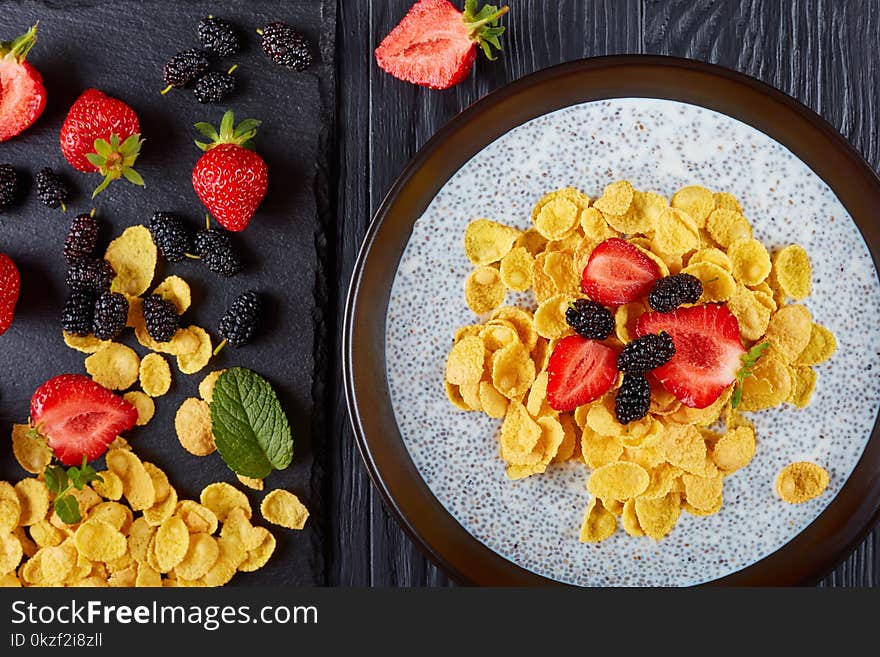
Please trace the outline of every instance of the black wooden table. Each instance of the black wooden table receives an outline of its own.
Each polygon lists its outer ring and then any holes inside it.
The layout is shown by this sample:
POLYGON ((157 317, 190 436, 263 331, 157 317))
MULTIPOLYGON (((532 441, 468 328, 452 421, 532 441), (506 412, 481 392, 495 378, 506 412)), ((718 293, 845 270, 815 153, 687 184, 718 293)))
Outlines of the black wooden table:
MULTIPOLYGON (((378 69, 371 54, 376 45, 404 14, 414 0, 337 0, 337 163, 332 175, 338 182, 335 235, 330 235, 330 286, 336 285, 336 346, 327 369, 337 377, 326 384, 335 391, 335 402, 326 408, 324 435, 330 440, 325 461, 327 584, 350 586, 445 586, 451 584, 405 536, 370 483, 356 447, 346 412, 338 357, 340 319, 352 267, 371 216, 409 159, 442 125, 475 100, 513 80, 551 65, 585 57, 629 53, 667 54, 693 58, 736 69, 777 87, 818 112, 855 145, 876 170, 880 167, 880 85, 875 76, 880 67, 880 0, 509 0, 504 54, 495 62, 479 61, 472 76, 450 91, 430 91, 399 82, 378 69)), ((880 530, 876 530, 843 564, 821 582, 833 586, 875 586, 880 584, 880 530)))

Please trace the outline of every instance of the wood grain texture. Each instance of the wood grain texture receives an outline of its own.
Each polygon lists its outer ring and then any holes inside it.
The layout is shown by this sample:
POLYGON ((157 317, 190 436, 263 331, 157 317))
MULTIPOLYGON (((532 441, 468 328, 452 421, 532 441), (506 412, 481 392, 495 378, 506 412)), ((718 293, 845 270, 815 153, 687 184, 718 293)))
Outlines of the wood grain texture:
MULTIPOLYGON (((878 140, 880 91, 872 72, 880 69, 876 36, 880 31, 880 0, 655 0, 510 0, 504 53, 496 62, 478 61, 474 74, 453 90, 430 91, 396 81, 375 67, 371 50, 405 13, 413 0, 340 0, 338 25, 339 63, 339 186, 335 265, 339 283, 337 308, 341 311, 353 264, 370 218, 408 160, 441 126, 469 104, 506 83, 549 66, 584 57, 639 52, 683 56, 719 64, 749 74, 786 92, 818 112, 855 144, 876 170, 880 164, 880 144, 878 140)), ((444 586, 450 583, 407 539, 367 479, 345 412, 341 375, 337 375, 332 428, 332 491, 329 583, 338 585, 413 586, 444 586)), ((822 585, 880 585, 880 532, 875 532, 822 585)))

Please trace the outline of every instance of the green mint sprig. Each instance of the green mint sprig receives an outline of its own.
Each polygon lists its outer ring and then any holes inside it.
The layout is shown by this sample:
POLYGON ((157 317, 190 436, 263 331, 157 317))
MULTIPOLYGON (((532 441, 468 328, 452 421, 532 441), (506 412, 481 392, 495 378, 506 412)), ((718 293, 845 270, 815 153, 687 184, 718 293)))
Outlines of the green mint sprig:
POLYGON ((81 466, 73 466, 67 469, 60 465, 48 465, 44 472, 45 482, 48 490, 56 495, 53 506, 60 519, 67 524, 76 524, 82 520, 77 499, 71 493, 71 489, 82 490, 88 484, 94 481, 103 481, 102 477, 88 464, 84 454, 81 466))
POLYGON ((742 366, 737 373, 735 386, 731 401, 731 408, 736 409, 740 404, 742 397, 742 385, 745 379, 753 374, 755 368, 758 362, 770 345, 768 341, 753 346, 752 349, 741 357, 742 366))

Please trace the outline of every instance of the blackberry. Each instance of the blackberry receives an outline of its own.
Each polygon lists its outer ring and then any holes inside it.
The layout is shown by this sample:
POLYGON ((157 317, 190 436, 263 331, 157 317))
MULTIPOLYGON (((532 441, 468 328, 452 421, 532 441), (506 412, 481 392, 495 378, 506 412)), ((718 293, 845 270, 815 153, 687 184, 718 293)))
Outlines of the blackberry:
POLYGON ((209 68, 209 62, 202 52, 194 49, 190 49, 176 54, 163 66, 163 80, 167 87, 160 93, 165 94, 173 88, 179 88, 187 85, 209 68))
POLYGON ((113 268, 106 260, 87 257, 82 257, 71 262, 67 272, 66 282, 69 287, 75 290, 89 290, 96 294, 102 293, 108 290, 115 275, 113 268))
POLYGON ((650 409, 651 393, 649 383, 644 376, 626 373, 623 378, 621 385, 617 391, 615 399, 615 414, 619 423, 625 424, 645 417, 650 409))
POLYGON ((193 237, 192 232, 180 217, 170 212, 157 211, 152 216, 149 227, 154 241, 160 253, 170 262, 178 262, 183 260, 189 252, 193 251, 193 237))
POLYGON ((4 210, 11 206, 18 200, 20 179, 17 171, 10 164, 0 164, 0 211, 4 210))
POLYGON ((199 256, 210 270, 225 277, 231 277, 240 271, 242 267, 241 261, 235 252, 229 234, 219 229, 210 228, 197 231, 194 242, 195 255, 199 256))
POLYGON ((567 323, 577 333, 583 338, 601 340, 606 338, 615 330, 615 321, 611 312, 599 303, 583 299, 576 299, 567 309, 565 314, 567 323))
POLYGON ((64 179, 50 168, 46 167, 38 172, 35 178, 36 190, 39 200, 46 206, 53 209, 59 207, 66 212, 66 207, 65 203, 68 199, 69 195, 69 189, 64 179))
POLYGON ((73 290, 64 303, 61 318, 61 323, 63 330, 74 335, 81 336, 89 335, 92 331, 95 296, 90 290, 73 290))
POLYGON ((120 293, 105 292, 98 297, 94 304, 94 310, 92 327, 94 336, 102 340, 112 340, 120 334, 126 325, 129 307, 128 301, 124 295, 120 293))
POLYGON ((703 287, 699 279, 689 274, 684 273, 663 278, 654 283, 648 297, 648 301, 651 308, 658 312, 665 313, 671 312, 684 303, 696 303, 702 295, 703 287))
POLYGON ((238 66, 233 66, 227 73, 223 73, 214 71, 206 73, 197 80, 193 91, 196 98, 200 103, 212 103, 221 102, 235 90, 236 83, 235 78, 231 75, 238 66))
POLYGON ((656 335, 652 334, 639 337, 626 344, 617 358, 617 366, 620 371, 633 374, 643 374, 667 363, 675 354, 674 342, 669 334, 662 332, 656 335))
POLYGON ((308 41, 291 26, 282 22, 274 22, 257 31, 261 36, 261 48, 265 54, 277 64, 299 71, 305 71, 312 63, 312 55, 308 41))
POLYGON ((97 245, 99 230, 98 220, 92 214, 80 214, 72 219, 65 242, 63 252, 65 258, 70 265, 78 260, 93 255, 97 245))
POLYGON ((172 339, 179 327, 179 318, 175 306, 158 295, 153 294, 143 298, 142 310, 146 328, 148 333, 152 339, 158 342, 167 342, 172 339))
POLYGON ((237 33, 233 25, 224 19, 210 15, 199 22, 197 30, 199 41, 206 50, 219 57, 228 57, 237 54, 241 47, 237 33))
MULTIPOLYGON (((219 322, 218 331, 224 342, 234 347, 239 347, 250 341, 255 331, 258 322, 261 306, 260 298, 255 291, 249 291, 242 294, 233 302, 219 322)), ((223 343, 217 349, 221 349, 223 343)))

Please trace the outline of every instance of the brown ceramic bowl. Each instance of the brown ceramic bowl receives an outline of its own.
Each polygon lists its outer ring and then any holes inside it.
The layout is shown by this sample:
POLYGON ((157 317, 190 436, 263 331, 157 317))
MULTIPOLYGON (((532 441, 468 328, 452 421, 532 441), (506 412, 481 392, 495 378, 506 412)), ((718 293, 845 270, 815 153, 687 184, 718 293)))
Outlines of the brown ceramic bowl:
MULTIPOLYGON (((673 100, 698 105, 730 116, 760 130, 792 151, 832 189, 862 232, 877 267, 880 248, 880 225, 875 216, 880 204, 880 180, 856 150, 819 116, 788 96, 752 78, 715 66, 683 59, 652 56, 612 56, 572 62, 535 73, 486 96, 447 124, 423 147, 398 178, 370 225, 351 281, 344 321, 343 358, 348 409, 358 444, 372 480, 407 533, 448 575, 463 583, 483 585, 545 585, 557 583, 515 565, 475 539, 444 509, 422 480, 407 451, 394 418, 385 375, 385 324, 390 288, 414 223, 444 184, 469 159, 501 135, 533 118, 571 105, 608 98, 643 97, 673 100)), ((843 559, 876 524, 880 510, 880 425, 875 421, 870 440, 854 471, 832 503, 803 531, 777 551, 746 568, 710 583, 725 585, 792 585, 813 583, 843 559)))

